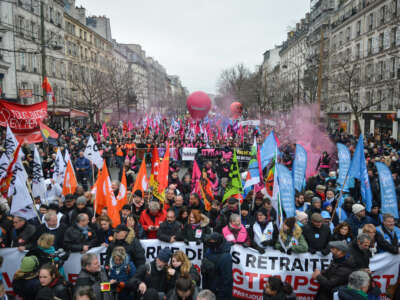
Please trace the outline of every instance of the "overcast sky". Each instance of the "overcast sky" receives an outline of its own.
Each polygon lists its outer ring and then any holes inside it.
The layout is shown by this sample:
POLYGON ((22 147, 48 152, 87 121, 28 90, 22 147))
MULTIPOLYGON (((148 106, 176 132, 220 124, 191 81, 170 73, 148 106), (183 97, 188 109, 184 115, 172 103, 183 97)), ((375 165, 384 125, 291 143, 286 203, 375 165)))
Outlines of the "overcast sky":
POLYGON ((147 55, 156 58, 167 70, 168 74, 180 76, 182 82, 191 92, 201 90, 210 93, 215 93, 217 80, 222 70, 238 63, 243 63, 252 69, 262 63, 262 53, 284 40, 289 26, 294 26, 305 14, 309 10, 310 0, 77 0, 77 5, 83 5, 90 15, 105 15, 111 19, 111 28, 113 37, 120 43, 136 43, 142 45, 147 55))

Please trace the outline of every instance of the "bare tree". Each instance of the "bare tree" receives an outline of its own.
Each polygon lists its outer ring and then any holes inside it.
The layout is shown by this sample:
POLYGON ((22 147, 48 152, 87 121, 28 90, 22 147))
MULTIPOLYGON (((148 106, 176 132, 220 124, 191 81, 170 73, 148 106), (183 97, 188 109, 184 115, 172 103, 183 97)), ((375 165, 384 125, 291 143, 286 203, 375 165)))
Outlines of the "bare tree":
POLYGON ((96 68, 91 68, 83 64, 81 65, 73 65, 69 71, 70 81, 72 86, 72 90, 77 92, 80 97, 71 106, 75 106, 83 110, 87 111, 89 115, 90 123, 93 124, 97 115, 105 108, 109 106, 111 102, 108 91, 108 78, 106 73, 96 68))

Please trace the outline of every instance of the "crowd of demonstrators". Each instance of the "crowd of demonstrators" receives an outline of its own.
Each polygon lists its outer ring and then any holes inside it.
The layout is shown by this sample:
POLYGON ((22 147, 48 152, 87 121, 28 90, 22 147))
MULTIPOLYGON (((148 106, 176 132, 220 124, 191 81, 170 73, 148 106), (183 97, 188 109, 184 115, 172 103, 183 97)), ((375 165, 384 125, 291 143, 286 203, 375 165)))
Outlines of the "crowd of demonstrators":
MULTIPOLYGON (((117 293, 120 299, 210 299, 231 299, 233 287, 231 246, 235 244, 256 249, 262 255, 274 249, 288 255, 300 253, 332 254, 333 260, 327 269, 314 271, 312 277, 321 285, 316 299, 331 299, 335 292, 341 300, 353 294, 373 296, 380 292, 372 278, 369 263, 372 256, 384 252, 399 254, 400 229, 393 215, 380 213, 381 204, 379 180, 374 162, 383 161, 392 172, 396 189, 400 191, 399 143, 390 138, 367 136, 365 142, 365 153, 373 197, 373 208, 368 212, 362 202, 359 183, 351 179, 344 195, 343 204, 339 205, 339 195, 342 189, 337 183, 338 166, 336 153, 321 153, 315 175, 308 178, 303 191, 297 191, 295 196, 296 216, 284 219, 278 228, 279 215, 267 193, 250 191, 241 203, 235 196, 222 201, 228 182, 233 149, 250 149, 254 136, 260 145, 265 135, 257 130, 249 130, 243 139, 234 134, 228 138, 206 137, 201 132, 194 139, 182 138, 178 135, 148 133, 145 128, 135 128, 128 134, 119 126, 109 128, 109 137, 98 136, 102 128, 73 126, 66 130, 59 130, 58 146, 62 153, 68 150, 80 185, 74 194, 61 195, 61 186, 52 179, 55 166, 56 147, 41 143, 39 151, 46 183, 45 202, 35 198, 39 218, 27 220, 20 216, 10 216, 8 199, 0 200, 0 248, 15 247, 27 253, 13 279, 14 292, 24 299, 101 299, 114 299, 117 293), (95 196, 90 190, 98 170, 83 154, 90 134, 95 137, 96 145, 109 168, 117 168, 118 178, 113 178, 112 187, 114 194, 118 195, 122 173, 126 172, 129 202, 120 208, 120 225, 114 226, 104 207, 99 216, 93 208, 95 196), (177 154, 172 156, 164 203, 147 191, 132 190, 143 158, 150 165, 154 148, 165 149, 168 140, 177 154), (204 256, 201 267, 202 278, 182 251, 173 252, 168 248, 161 249, 153 262, 146 263, 144 250, 139 240, 143 239, 158 239, 167 243, 181 241, 190 246, 191 242, 204 245, 204 256), (195 147, 199 149, 196 160, 210 181, 214 199, 210 209, 206 209, 204 197, 193 191, 192 171, 193 163, 180 160, 182 147, 195 147), (81 271, 74 287, 63 279, 63 262, 74 252, 82 254, 81 271), (107 248, 104 269, 96 256, 87 251, 99 245, 107 248), (202 150, 210 147, 224 150, 211 159, 201 157, 202 150), (104 286, 109 281, 111 288, 104 286)), ((293 299, 293 292, 290 286, 273 277, 268 280, 263 293, 263 299, 293 299)), ((341 132, 331 134, 332 140, 347 145, 351 152, 355 150, 356 138, 341 132)), ((282 161, 290 168, 295 153, 293 144, 281 144, 282 161)), ((24 145, 24 165, 28 174, 32 178, 32 147, 24 145)), ((243 170, 247 168, 246 164, 240 163, 243 170)))

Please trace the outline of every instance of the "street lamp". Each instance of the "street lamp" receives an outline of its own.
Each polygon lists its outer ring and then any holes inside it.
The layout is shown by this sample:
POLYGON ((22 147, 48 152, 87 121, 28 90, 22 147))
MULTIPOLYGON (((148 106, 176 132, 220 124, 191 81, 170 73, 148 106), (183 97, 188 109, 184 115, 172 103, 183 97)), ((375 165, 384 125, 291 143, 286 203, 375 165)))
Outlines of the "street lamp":
MULTIPOLYGON (((297 68, 297 103, 300 104, 300 66, 298 64, 289 61, 289 62, 287 63, 292 64, 297 68)), ((288 65, 286 64, 285 64, 281 67, 284 69, 288 69, 288 65)))

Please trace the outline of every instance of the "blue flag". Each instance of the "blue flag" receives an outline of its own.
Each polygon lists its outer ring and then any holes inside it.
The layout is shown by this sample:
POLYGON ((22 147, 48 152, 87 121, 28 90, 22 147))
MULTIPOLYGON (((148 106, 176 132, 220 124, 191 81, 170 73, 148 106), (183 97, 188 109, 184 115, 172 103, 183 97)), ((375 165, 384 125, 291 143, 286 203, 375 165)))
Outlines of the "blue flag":
POLYGON ((349 183, 350 181, 348 177, 347 181, 346 178, 347 177, 351 162, 351 155, 349 150, 344 144, 338 143, 337 144, 338 153, 339 165, 339 172, 337 180, 338 186, 342 187, 345 181, 346 180, 346 184, 343 190, 346 192, 350 191, 349 190, 349 183))
POLYGON ((261 147, 260 153, 262 169, 263 169, 270 163, 274 156, 277 148, 277 143, 274 134, 273 130, 266 139, 261 147))
POLYGON ((277 164, 277 175, 279 188, 280 198, 281 203, 284 210, 286 214, 286 218, 293 217, 296 215, 295 202, 295 193, 292 174, 286 166, 280 164, 277 164))
POLYGON ((364 136, 360 135, 349 169, 349 173, 348 175, 360 180, 361 184, 361 195, 367 211, 370 212, 372 205, 372 194, 366 165, 364 153, 364 148, 363 137, 364 136))
POLYGON ((394 182, 393 181, 392 174, 390 170, 385 164, 380 162, 375 163, 378 173, 380 185, 381 199, 381 213, 383 214, 387 213, 392 215, 395 219, 399 218, 397 200, 394 182))
POLYGON ((300 193, 303 189, 305 184, 305 177, 307 165, 307 153, 305 149, 301 145, 297 144, 296 147, 295 159, 293 165, 293 174, 294 186, 295 190, 299 191, 300 193))

